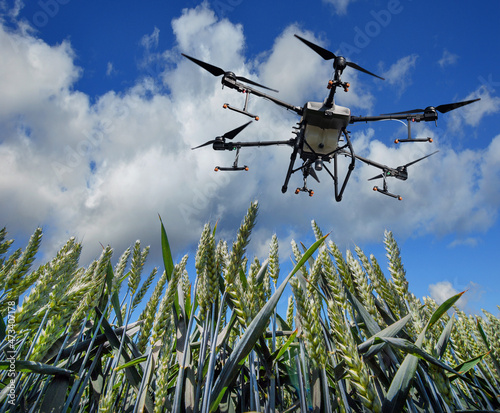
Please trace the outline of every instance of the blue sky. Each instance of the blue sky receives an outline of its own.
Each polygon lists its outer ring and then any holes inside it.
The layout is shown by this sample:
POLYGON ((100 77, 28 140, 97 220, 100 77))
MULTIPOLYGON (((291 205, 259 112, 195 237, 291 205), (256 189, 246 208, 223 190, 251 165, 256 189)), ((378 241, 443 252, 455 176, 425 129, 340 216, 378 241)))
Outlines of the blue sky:
MULTIPOLYGON (((306 3, 235 0, 163 2, 48 0, 27 3, 6 0, 0 2, 0 225, 6 225, 10 236, 24 242, 39 224, 44 227, 43 253, 48 257, 72 235, 84 241, 82 264, 99 255, 100 243, 113 245, 117 256, 137 239, 152 246, 150 262, 159 263, 158 212, 165 222, 177 258, 195 247, 204 223, 219 221, 220 236, 231 240, 249 204, 257 199, 261 209, 249 252, 265 259, 272 233, 278 234, 284 267, 289 262, 290 240, 311 242, 310 220, 314 219, 344 251, 358 245, 368 254, 373 253, 385 267, 385 255, 382 244, 384 229, 392 230, 400 245, 411 290, 418 296, 431 295, 439 299, 469 288, 463 304, 468 310, 499 312, 500 272, 496 259, 499 242, 500 129, 497 118, 500 107, 498 2, 483 2, 480 8, 463 1, 454 2, 452 9, 444 2, 324 0, 306 3), (352 84, 349 93, 339 92, 337 102, 350 108, 353 115, 373 115, 477 98, 482 101, 440 116, 437 124, 415 124, 414 136, 432 136, 435 143, 395 145, 393 140, 406 134, 404 126, 394 121, 350 126, 356 153, 395 167, 438 149, 440 153, 412 167, 408 182, 392 182, 390 188, 404 196, 401 203, 373 192, 367 179, 379 172, 358 163, 341 204, 333 200, 333 186, 326 175, 314 187, 314 198, 280 192, 289 158, 289 148, 247 149, 239 158, 251 168, 247 174, 213 174, 215 164, 231 164, 232 154, 189 149, 248 121, 246 117, 221 109, 225 101, 241 107, 243 98, 181 56, 182 52, 280 90, 278 98, 299 106, 308 101, 323 101, 333 67, 292 36, 298 34, 386 78, 384 82, 347 68, 342 79, 352 84)), ((262 118, 240 134, 241 140, 287 140, 298 117, 270 103, 253 97, 249 107, 262 118)), ((292 177, 290 188, 303 185, 297 174, 292 177)))

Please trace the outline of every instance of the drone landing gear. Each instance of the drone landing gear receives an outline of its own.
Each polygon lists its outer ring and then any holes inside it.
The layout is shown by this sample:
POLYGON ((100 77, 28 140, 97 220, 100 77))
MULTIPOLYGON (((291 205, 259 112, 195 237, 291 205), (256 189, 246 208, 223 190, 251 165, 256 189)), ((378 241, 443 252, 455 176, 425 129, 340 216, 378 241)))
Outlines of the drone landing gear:
POLYGON ((250 117, 256 120, 257 122, 259 119, 259 117, 250 113, 245 110, 244 110, 231 106, 227 103, 226 102, 223 106, 224 109, 228 109, 245 115, 250 117))
POLYGON ((291 175, 301 169, 304 175, 304 187, 296 189, 295 193, 304 192, 308 192, 311 197, 314 193, 314 191, 307 189, 306 180, 309 174, 319 182, 315 170, 319 171, 323 169, 327 172, 334 181, 335 199, 337 202, 341 202, 346 185, 355 166, 355 156, 349 136, 349 132, 344 128, 342 132, 345 138, 346 143, 341 147, 336 148, 333 152, 322 156, 316 153, 312 147, 304 140, 303 136, 298 135, 294 142, 295 146, 290 158, 290 162, 289 166, 282 189, 282 193, 286 193, 291 175), (311 159, 305 160, 302 166, 295 169, 293 168, 300 145, 301 140, 314 157, 311 161, 311 159), (339 180, 338 171, 338 155, 350 156, 351 160, 346 174, 342 181, 339 180), (333 158, 334 168, 333 174, 327 167, 322 160, 326 157, 333 158), (340 187, 340 182, 343 182, 340 187))
POLYGON ((256 120, 257 122, 259 119, 259 117, 248 112, 247 110, 248 106, 248 102, 250 93, 246 92, 245 95, 245 99, 244 108, 242 109, 236 108, 232 106, 231 107, 228 103, 224 103, 223 107, 224 109, 228 109, 236 112, 250 117, 256 120))
POLYGON ((303 166, 303 182, 304 184, 302 188, 298 188, 295 190, 295 194, 299 194, 301 192, 307 192, 311 198, 314 194, 314 190, 307 188, 307 177, 311 174, 319 183, 319 178, 318 180, 317 176, 311 166, 307 163, 306 162, 303 166))
POLYGON ((404 139, 397 139, 393 142, 396 144, 406 142, 427 142, 432 143, 433 139, 429 137, 425 138, 412 138, 411 133, 411 122, 415 120, 414 119, 409 117, 407 120, 408 128, 408 138, 404 139))
POLYGON ((396 199, 400 201, 402 200, 402 197, 399 195, 394 194, 388 191, 388 185, 387 187, 386 176, 384 172, 383 179, 383 188, 379 188, 378 186, 374 186, 373 189, 373 190, 382 194, 396 199))
POLYGON ((305 186, 301 188, 297 188, 295 191, 295 194, 299 194, 299 192, 308 192, 310 197, 314 195, 314 191, 310 189, 309 189, 305 186))
POLYGON ((428 142, 432 143, 433 141, 433 139, 429 137, 427 138, 417 138, 401 139, 397 139, 393 142, 396 143, 396 144, 406 142, 428 142))
POLYGON ((238 162, 239 156, 240 147, 236 147, 236 153, 235 160, 232 166, 230 167, 224 167, 216 166, 214 169, 215 172, 222 171, 247 171, 249 170, 248 166, 238 166, 238 162))
POLYGON ((238 167, 233 167, 235 166, 229 167, 224 167, 216 166, 214 169, 215 172, 222 171, 247 171, 249 170, 248 166, 238 167))

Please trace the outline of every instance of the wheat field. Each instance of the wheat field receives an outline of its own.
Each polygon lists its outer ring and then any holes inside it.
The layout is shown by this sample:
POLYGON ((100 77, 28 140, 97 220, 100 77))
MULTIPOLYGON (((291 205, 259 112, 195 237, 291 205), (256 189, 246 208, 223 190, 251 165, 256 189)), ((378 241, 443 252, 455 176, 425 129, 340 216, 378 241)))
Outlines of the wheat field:
POLYGON ((0 412, 343 412, 436 412, 497 411, 500 407, 500 318, 483 310, 482 316, 466 314, 454 305, 465 291, 439 305, 429 297, 420 299, 410 292, 398 245, 391 232, 384 233, 388 264, 386 276, 374 256, 367 256, 360 248, 343 253, 313 220, 312 227, 316 241, 309 247, 292 242, 294 267, 289 274, 280 273, 279 242, 274 235, 264 263, 245 254, 257 216, 258 203, 251 203, 232 244, 218 238, 216 226, 205 225, 194 257, 185 256, 174 264, 165 227, 160 218, 162 262, 148 274, 143 273, 149 250, 138 241, 118 257, 110 246, 104 247, 101 256, 85 268, 78 265, 82 245, 71 237, 51 261, 31 269, 42 240, 42 229, 36 229, 25 248, 12 251, 6 228, 0 230, 0 349, 0 412), (196 274, 187 274, 187 259, 194 259, 196 274), (277 314, 278 302, 286 309, 286 314, 277 314), (293 293, 288 298, 283 295, 288 285, 293 293))

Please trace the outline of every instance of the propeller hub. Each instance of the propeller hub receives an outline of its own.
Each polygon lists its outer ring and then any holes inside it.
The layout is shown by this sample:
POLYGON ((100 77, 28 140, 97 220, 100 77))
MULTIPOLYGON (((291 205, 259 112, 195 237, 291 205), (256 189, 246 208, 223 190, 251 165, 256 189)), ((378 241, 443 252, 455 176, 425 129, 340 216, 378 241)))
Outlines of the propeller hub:
POLYGON ((347 62, 345 58, 341 56, 337 56, 334 61, 333 66, 336 71, 338 71, 337 70, 341 72, 346 68, 347 64, 347 62))

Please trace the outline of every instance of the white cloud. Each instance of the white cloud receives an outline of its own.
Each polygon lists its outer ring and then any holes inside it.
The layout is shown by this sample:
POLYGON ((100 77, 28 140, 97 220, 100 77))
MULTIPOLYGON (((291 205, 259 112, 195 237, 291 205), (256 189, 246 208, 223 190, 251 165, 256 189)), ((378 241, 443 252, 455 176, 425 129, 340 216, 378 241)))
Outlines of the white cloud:
POLYGON ((453 65, 458 61, 458 55, 452 53, 445 49, 441 58, 438 62, 438 63, 442 69, 446 66, 453 65))
POLYGON ((496 113, 500 111, 500 97, 490 95, 489 91, 484 87, 480 87, 479 89, 467 96, 465 100, 480 98, 481 100, 470 105, 465 106, 463 109, 463 118, 466 123, 471 126, 477 126, 483 117, 490 114, 496 113))
POLYGON ((347 8, 349 4, 354 2, 356 0, 322 0, 326 3, 333 5, 334 8, 337 14, 342 15, 346 14, 347 12, 347 8))
POLYGON ((442 304, 446 300, 459 293, 452 285, 450 281, 442 281, 435 284, 429 285, 429 291, 430 295, 438 304, 442 304))
POLYGON ((106 76, 110 76, 115 73, 115 69, 113 63, 108 61, 106 71, 106 76))
POLYGON ((476 238, 472 237, 466 237, 468 238, 461 239, 457 239, 450 243, 449 246, 450 248, 454 248, 458 246, 462 246, 475 247, 479 244, 480 241, 476 238))
POLYGON ((484 293, 484 289, 478 284, 471 281, 465 289, 460 288, 459 292, 452 283, 448 281, 441 281, 434 284, 429 285, 429 295, 439 304, 441 304, 445 301, 453 296, 462 292, 464 293, 455 304, 461 310, 470 313, 479 312, 479 308, 481 307, 481 298, 484 293))
POLYGON ((5 11, 6 15, 8 15, 8 17, 12 19, 16 19, 18 17, 19 13, 24 6, 24 4, 22 0, 14 0, 14 4, 11 6, 8 1, 4 0, 3 0, 1 1, 0 2, 0 9, 5 11))
POLYGON ((407 56, 400 59, 389 68, 383 75, 387 82, 400 88, 400 93, 402 93, 411 83, 410 75, 411 71, 415 66, 418 55, 414 54, 407 56))
MULTIPOLYGON (((318 174, 322 183, 308 182, 315 191, 313 198, 293 194, 294 187, 303 185, 300 172, 292 176, 287 194, 280 192, 290 158, 290 147, 250 148, 241 151, 239 163, 250 165, 249 172, 238 174, 212 173, 214 165, 231 165, 235 153, 213 151, 208 147, 193 151, 189 149, 248 121, 237 114, 221 109, 224 102, 242 107, 245 97, 227 89, 222 90, 219 80, 181 56, 182 52, 280 90, 278 97, 295 105, 302 105, 306 99, 323 100, 327 93, 325 86, 332 69, 331 62, 325 62, 293 36, 295 32, 321 45, 321 40, 290 25, 274 42, 272 49, 249 61, 244 57, 245 39, 242 26, 218 19, 205 3, 194 9, 187 9, 171 23, 177 42, 174 50, 158 51, 166 63, 159 73, 166 89, 149 76, 141 78, 133 87, 120 93, 108 92, 91 104, 87 95, 73 89, 81 70, 74 62, 74 54, 68 41, 52 47, 26 33, 12 32, 0 27, 0 91, 0 128, 2 132, 0 147, 0 218, 14 231, 32 232, 37 225, 44 224, 53 250, 73 234, 84 240, 84 259, 98 255, 101 243, 108 243, 121 252, 138 238, 145 243, 157 244, 159 223, 156 214, 161 214, 173 245, 180 250, 197 241, 202 225, 208 220, 219 220, 218 233, 232 237, 251 201, 258 198, 261 211, 253 242, 267 243, 275 231, 280 237, 280 246, 299 233, 310 232, 310 220, 315 219, 325 233, 331 230, 338 244, 379 240, 389 221, 396 236, 402 238, 419 234, 456 232, 466 238, 468 231, 487 230, 493 223, 500 205, 499 186, 500 136, 482 151, 454 151, 442 145, 436 157, 411 166, 409 182, 390 181, 390 189, 404 196, 402 203, 372 192, 373 183, 366 181, 380 171, 358 162, 340 205, 333 200, 333 182, 325 172, 318 174)), ((261 117, 237 137, 242 140, 285 140, 293 137, 291 128, 300 118, 264 100, 251 97, 249 109, 261 117)), ((414 145, 391 147, 375 139, 371 128, 352 129, 357 153, 392 166, 402 165, 433 150, 414 145)), ((339 97, 339 104, 370 110, 375 100, 370 93, 354 88, 339 97)), ((402 80, 414 64, 416 57, 409 56, 388 71, 395 83, 402 80)), ((463 120, 472 124, 483 115, 471 112, 463 120)), ((155 46, 157 37, 154 31, 146 45, 155 46)), ((357 79, 358 72, 351 70, 344 75, 357 79)), ((499 103, 491 96, 492 108, 499 103)), ((428 130, 422 129, 417 133, 427 135, 428 130)))
POLYGON ((157 27, 155 27, 152 34, 148 35, 144 35, 141 40, 141 45, 147 50, 155 49, 158 47, 160 31, 157 27))

